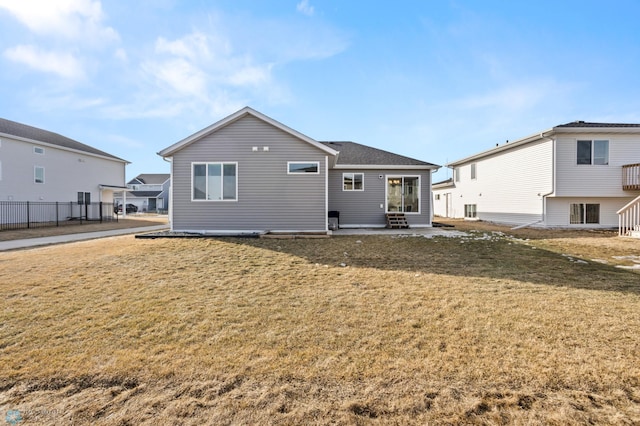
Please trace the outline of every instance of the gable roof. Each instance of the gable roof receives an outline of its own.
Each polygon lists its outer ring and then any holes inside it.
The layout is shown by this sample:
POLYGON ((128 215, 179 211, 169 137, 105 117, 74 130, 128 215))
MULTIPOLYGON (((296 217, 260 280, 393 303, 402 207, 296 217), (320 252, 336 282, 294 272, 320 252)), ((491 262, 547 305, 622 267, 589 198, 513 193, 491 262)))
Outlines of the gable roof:
POLYGON ((600 132, 613 133, 640 133, 640 124, 628 123, 603 123, 579 121, 572 122, 558 125, 552 128, 518 140, 500 145, 496 145, 496 147, 492 148, 447 164, 446 167, 456 166, 473 161, 507 150, 526 144, 546 139, 557 134, 578 133, 596 133, 600 132))
POLYGON ((140 174, 135 178, 131 180, 128 184, 143 184, 156 185, 165 183, 170 177, 170 174, 167 173, 163 174, 140 174))
POLYGON ((85 153, 123 162, 128 163, 127 161, 112 155, 59 134, 6 119, 0 118, 0 135, 5 135, 20 140, 33 143, 49 145, 68 150, 79 151, 85 153))
POLYGON ((176 152, 207 135, 212 133, 246 116, 252 116, 261 120, 269 124, 326 152, 331 155, 337 155, 336 151, 293 129, 247 106, 238 111, 174 144, 158 152, 158 156, 169 157, 176 152))
POLYGON ((440 168, 437 165, 386 151, 368 146, 353 142, 345 141, 326 141, 320 142, 338 152, 335 168, 404 168, 402 169, 410 168, 425 169, 440 168))

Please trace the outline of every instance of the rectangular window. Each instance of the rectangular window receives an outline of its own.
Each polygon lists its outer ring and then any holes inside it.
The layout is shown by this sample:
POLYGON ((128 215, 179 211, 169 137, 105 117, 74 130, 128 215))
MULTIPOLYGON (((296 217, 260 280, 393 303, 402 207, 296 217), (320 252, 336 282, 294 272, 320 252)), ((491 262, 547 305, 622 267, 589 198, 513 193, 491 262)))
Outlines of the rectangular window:
POLYGON ((435 196, 435 200, 440 200, 440 194, 436 194, 435 196))
POLYGON ((387 212, 420 213, 420 176, 389 176, 387 179, 387 212))
POLYGON ((599 224, 599 216, 600 204, 587 204, 577 203, 570 205, 570 224, 599 224))
POLYGON ((77 192, 77 201, 79 205, 87 204, 87 205, 91 203, 91 193, 89 192, 77 192))
POLYGON ((343 191, 364 191, 363 184, 363 179, 364 181, 363 173, 343 173, 343 191))
POLYGON ((45 149, 42 147, 40 147, 34 146, 34 153, 42 155, 46 154, 45 153, 45 149))
POLYGON ((288 174, 319 174, 319 162, 288 162, 288 174))
POLYGON ((577 165, 609 165, 609 140, 577 140, 577 165))
POLYGON ((225 201, 237 201, 237 163, 192 163, 192 185, 193 189, 192 196, 192 200, 225 201))
POLYGON ((45 171, 44 167, 36 166, 34 168, 34 182, 37 184, 44 184, 45 182, 45 171))
POLYGON ((476 179, 476 163, 472 163, 471 166, 471 179, 474 180, 476 179))
POLYGON ((465 218, 476 218, 477 216, 477 205, 475 204, 465 204, 464 207, 465 214, 465 218))
POLYGON ((455 169, 453 170, 454 178, 455 182, 459 182, 460 180, 460 176, 459 169, 455 169))

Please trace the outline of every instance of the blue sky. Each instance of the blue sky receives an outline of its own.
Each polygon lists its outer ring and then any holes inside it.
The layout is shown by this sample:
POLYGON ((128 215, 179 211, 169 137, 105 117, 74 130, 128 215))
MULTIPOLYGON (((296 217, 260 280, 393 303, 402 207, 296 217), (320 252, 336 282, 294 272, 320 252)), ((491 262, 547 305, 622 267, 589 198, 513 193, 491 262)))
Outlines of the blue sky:
MULTIPOLYGON (((165 173, 170 167, 155 153, 247 105, 317 140, 350 140, 441 165, 507 141, 514 140, 574 120, 640 123, 640 35, 637 18, 640 14, 640 2, 635 0, 591 1, 421 0, 412 1, 278 0, 204 0, 194 1, 160 0, 0 0, 0 117, 57 132, 130 161, 127 180, 141 173, 165 173)), ((440 170, 434 180, 447 179, 447 170, 440 170)))

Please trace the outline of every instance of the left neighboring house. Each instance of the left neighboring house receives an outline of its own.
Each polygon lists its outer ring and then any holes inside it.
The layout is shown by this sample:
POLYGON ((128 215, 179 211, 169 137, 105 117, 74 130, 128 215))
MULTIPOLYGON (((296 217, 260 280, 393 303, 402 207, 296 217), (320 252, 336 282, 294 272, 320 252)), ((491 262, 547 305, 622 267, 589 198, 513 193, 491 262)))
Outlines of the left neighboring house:
MULTIPOLYGON (((170 183, 170 174, 153 174, 149 173, 147 174, 141 174, 127 183, 129 190, 126 195, 126 204, 134 204, 137 208, 137 212, 166 213, 168 209, 168 203, 170 183)), ((122 204, 122 197, 115 197, 115 203, 119 205, 122 204)))
POLYGON ((125 181, 125 166, 129 163, 125 160, 56 133, 5 119, 0 118, 0 201, 60 202, 86 204, 99 202, 112 203, 114 199, 114 193, 126 190, 125 181))

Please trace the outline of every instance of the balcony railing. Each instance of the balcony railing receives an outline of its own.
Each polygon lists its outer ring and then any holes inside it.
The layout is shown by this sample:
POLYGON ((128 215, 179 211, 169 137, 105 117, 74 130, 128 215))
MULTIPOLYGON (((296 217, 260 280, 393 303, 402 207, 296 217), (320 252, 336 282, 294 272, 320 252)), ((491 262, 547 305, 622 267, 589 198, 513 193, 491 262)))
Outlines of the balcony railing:
POLYGON ((635 164, 622 165, 622 182, 623 190, 640 190, 640 163, 635 164))

